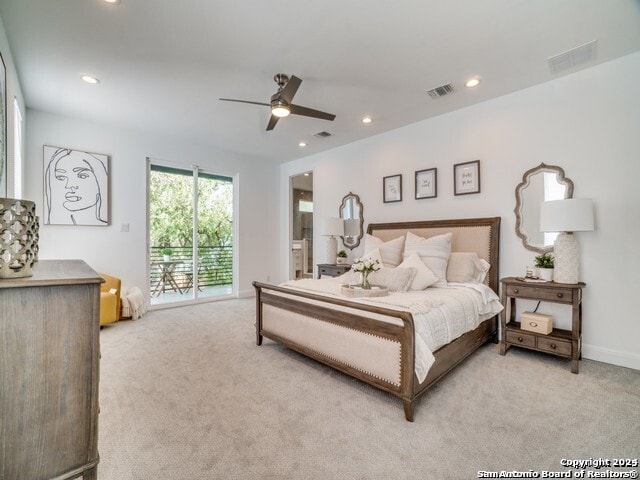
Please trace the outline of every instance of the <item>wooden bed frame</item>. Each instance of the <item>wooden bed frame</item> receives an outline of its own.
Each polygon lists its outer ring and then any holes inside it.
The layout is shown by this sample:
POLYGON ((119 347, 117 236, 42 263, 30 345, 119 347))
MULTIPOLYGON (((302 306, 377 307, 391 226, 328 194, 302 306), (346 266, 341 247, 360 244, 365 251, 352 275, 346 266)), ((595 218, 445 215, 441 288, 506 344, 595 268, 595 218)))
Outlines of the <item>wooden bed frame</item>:
MULTIPOLYGON (((256 343, 261 346, 263 335, 298 352, 402 399, 406 420, 413 421, 415 400, 468 356, 489 340, 497 344, 498 324, 498 315, 482 322, 475 330, 468 332, 434 352, 435 361, 424 381, 420 383, 415 374, 415 347, 413 317, 409 312, 356 303, 345 299, 328 297, 253 281, 256 292, 256 343), (350 335, 361 335, 368 342, 379 340, 381 344, 397 346, 400 358, 398 381, 393 381, 338 357, 315 346, 312 341, 303 341, 293 333, 310 327, 348 330, 350 335), (263 321, 266 308, 272 317, 275 311, 278 325, 263 321), (336 306, 347 307, 348 311, 336 310, 336 306), (380 320, 380 316, 386 317, 389 321, 380 320), (291 336, 287 323, 291 322, 291 336), (296 324, 299 318, 302 323, 296 324)), ((491 267, 487 275, 487 283, 497 294, 499 269, 499 239, 500 217, 487 218, 372 224, 368 226, 368 233, 387 241, 409 232, 426 237, 453 231, 452 251, 466 252, 473 251, 490 263, 491 267)), ((374 351, 373 356, 380 355, 374 351)))

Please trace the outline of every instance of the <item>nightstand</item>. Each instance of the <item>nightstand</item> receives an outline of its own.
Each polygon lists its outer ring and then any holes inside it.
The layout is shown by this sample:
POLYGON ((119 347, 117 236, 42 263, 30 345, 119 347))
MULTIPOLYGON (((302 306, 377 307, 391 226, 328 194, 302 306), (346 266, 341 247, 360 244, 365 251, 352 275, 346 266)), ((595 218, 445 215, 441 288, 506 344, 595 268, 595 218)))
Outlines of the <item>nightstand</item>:
POLYGON ((502 287, 501 297, 504 308, 501 314, 501 331, 500 354, 504 356, 511 345, 548 353, 571 359, 571 372, 577 374, 579 370, 579 361, 581 356, 582 314, 582 289, 587 285, 581 282, 574 284, 564 284, 552 282, 536 283, 522 281, 512 277, 501 279, 502 287), (515 321, 516 299, 527 299, 536 301, 557 303, 569 305, 572 309, 572 325, 571 330, 553 328, 552 332, 546 335, 539 333, 522 330, 519 322, 515 321))
POLYGON ((323 275, 332 277, 336 277, 343 274, 347 272, 351 269, 351 264, 318 264, 318 279, 320 279, 323 275))

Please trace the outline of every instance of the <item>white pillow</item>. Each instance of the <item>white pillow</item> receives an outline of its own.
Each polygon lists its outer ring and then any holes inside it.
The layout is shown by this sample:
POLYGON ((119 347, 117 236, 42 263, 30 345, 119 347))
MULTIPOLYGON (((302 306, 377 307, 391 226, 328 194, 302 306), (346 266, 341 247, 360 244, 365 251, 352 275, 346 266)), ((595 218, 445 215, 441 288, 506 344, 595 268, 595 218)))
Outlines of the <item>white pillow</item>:
POLYGON ((397 268, 383 268, 370 274, 369 278, 371 285, 377 285, 385 287, 392 291, 406 291, 411 287, 413 279, 416 273, 416 268, 397 268))
POLYGON ((380 239, 369 234, 365 234, 364 250, 365 254, 364 256, 368 256, 369 252, 375 249, 378 249, 380 253, 383 265, 387 267, 395 267, 399 265, 402 260, 405 238, 401 237, 385 242, 380 239))
POLYGON ((406 257, 405 259, 399 266, 398 268, 406 268, 410 267, 416 269, 416 273, 408 290, 424 290, 438 281, 438 279, 432 271, 421 260, 417 252, 415 252, 406 257))
POLYGON ((425 264, 436 276, 439 280, 432 286, 437 287, 442 287, 447 285, 446 273, 448 260, 451 252, 451 245, 452 233, 448 233, 428 238, 424 238, 416 235, 407 231, 404 252, 405 259, 413 253, 417 253, 425 264))
POLYGON ((451 282, 472 283, 483 283, 490 266, 486 260, 482 259, 474 252, 452 252, 448 263, 446 275, 447 281, 451 282))

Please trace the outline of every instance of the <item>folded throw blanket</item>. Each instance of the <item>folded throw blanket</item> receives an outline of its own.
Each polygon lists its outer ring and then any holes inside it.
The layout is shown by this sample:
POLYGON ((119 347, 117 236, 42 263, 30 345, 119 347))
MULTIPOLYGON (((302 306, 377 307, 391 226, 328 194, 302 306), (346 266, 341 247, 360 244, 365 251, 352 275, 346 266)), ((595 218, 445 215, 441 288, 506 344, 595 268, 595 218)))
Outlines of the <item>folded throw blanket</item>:
POLYGON ((122 296, 122 314, 123 318, 139 319, 148 310, 148 306, 145 301, 142 291, 137 287, 129 287, 122 296))

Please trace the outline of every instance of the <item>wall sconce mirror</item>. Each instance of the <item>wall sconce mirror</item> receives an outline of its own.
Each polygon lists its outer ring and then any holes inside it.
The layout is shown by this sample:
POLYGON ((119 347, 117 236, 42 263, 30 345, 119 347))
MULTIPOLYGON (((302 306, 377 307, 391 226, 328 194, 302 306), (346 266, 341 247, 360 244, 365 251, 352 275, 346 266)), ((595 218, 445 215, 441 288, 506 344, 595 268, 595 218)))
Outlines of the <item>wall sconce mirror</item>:
POLYGON ((516 233, 522 240, 525 248, 540 253, 553 251, 553 245, 558 232, 541 232, 539 224, 540 220, 540 204, 545 201, 572 198, 574 186, 573 181, 566 177, 564 171, 561 167, 542 164, 525 172, 522 181, 515 190, 516 206, 514 210, 516 217, 516 223, 515 227, 516 233))
POLYGON ((363 236, 363 226, 364 222, 363 213, 363 206, 360 201, 359 196, 351 192, 343 198, 339 211, 340 218, 344 220, 344 231, 345 235, 342 238, 345 247, 352 250, 358 246, 363 236))

